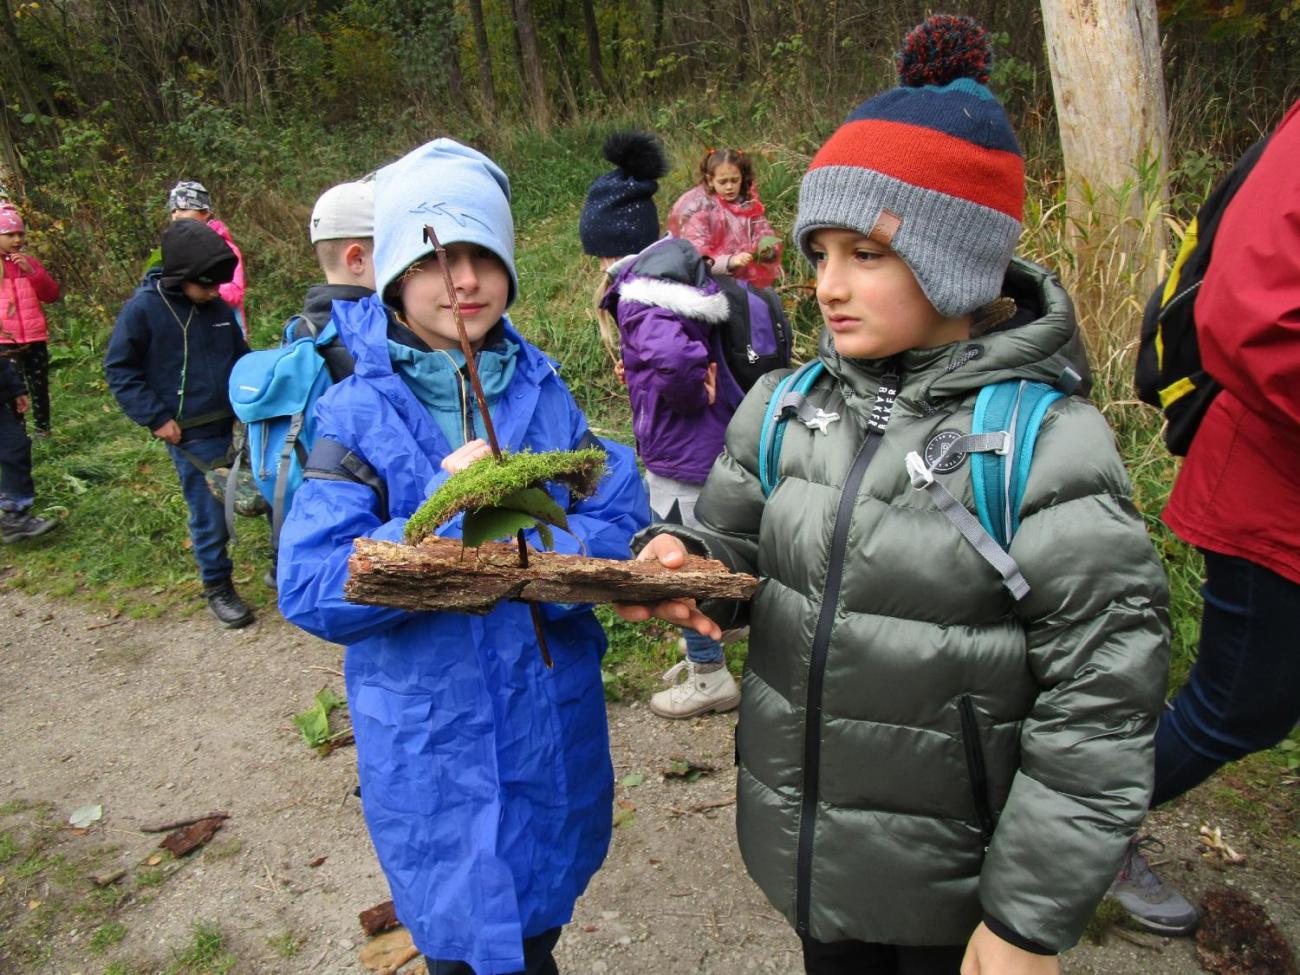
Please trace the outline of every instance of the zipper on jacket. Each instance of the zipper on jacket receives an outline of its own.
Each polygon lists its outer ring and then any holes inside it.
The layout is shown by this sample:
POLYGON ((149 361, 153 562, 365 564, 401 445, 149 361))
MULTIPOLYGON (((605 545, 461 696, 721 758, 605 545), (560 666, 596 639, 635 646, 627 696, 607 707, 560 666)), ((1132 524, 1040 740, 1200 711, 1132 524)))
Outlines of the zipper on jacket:
POLYGON ((812 645, 805 713, 802 798, 796 861, 796 931, 802 935, 809 935, 812 860, 817 802, 819 795, 821 728, 823 684, 830 637, 842 581, 845 550, 857 494, 869 465, 880 445, 901 381, 896 374, 890 373, 881 377, 880 386, 868 423, 868 432, 853 462, 838 503, 821 605, 812 645))
POLYGON ((994 830, 994 821, 988 795, 988 783, 983 751, 974 705, 970 695, 963 695, 959 702, 962 736, 971 791, 984 845, 986 850, 991 842, 994 830))

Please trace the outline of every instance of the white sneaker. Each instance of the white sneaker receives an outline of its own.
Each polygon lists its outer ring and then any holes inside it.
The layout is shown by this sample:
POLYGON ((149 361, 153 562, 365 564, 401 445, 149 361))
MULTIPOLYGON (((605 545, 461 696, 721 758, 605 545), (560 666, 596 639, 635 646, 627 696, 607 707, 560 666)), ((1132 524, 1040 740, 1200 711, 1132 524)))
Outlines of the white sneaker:
POLYGON ((683 719, 710 712, 724 712, 736 708, 740 702, 740 689, 724 664, 708 671, 699 671, 693 662, 684 659, 664 674, 664 681, 671 683, 685 673, 686 677, 668 689, 654 694, 649 701, 650 710, 658 716, 673 719, 683 719))

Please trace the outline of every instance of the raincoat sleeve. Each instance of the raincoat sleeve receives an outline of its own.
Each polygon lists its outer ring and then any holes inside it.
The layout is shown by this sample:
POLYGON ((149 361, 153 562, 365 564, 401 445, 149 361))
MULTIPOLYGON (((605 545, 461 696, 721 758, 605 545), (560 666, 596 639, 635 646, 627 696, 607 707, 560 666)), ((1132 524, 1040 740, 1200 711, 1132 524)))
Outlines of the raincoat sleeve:
POLYGON ((152 432, 173 418, 171 412, 148 383, 144 366, 148 356, 151 340, 151 332, 144 308, 135 301, 129 301, 122 309, 116 321, 105 353, 104 366, 106 381, 115 398, 128 418, 152 432))
POLYGON ((720 252, 727 245, 720 238, 718 223, 721 216, 718 206, 710 201, 692 212, 684 221, 681 236, 692 244, 703 255, 711 259, 715 271, 729 273, 729 262, 732 254, 720 252))
MULTIPOLYGON (((691 551, 719 560, 733 571, 752 574, 756 572, 760 523, 766 499, 758 476, 758 448, 764 414, 776 384, 788 371, 764 375, 748 393, 727 427, 724 450, 714 462, 695 509, 700 528, 656 523, 639 533, 634 541, 633 550, 638 552, 657 534, 671 534, 681 539, 691 551)), ((699 607, 725 630, 747 624, 748 603, 728 600, 704 600, 699 607)))
POLYGON ((1297 102, 1274 133, 1260 159, 1226 209, 1216 235, 1213 253, 1195 304, 1199 347, 1206 370, 1257 416, 1293 428, 1300 428, 1300 193, 1294 173, 1295 160, 1300 157, 1300 106, 1297 102))
MULTIPOLYGON (((295 625, 323 639, 345 645, 357 642, 418 615, 410 611, 351 603, 344 598, 343 589, 348 576, 348 563, 355 538, 368 537, 391 541, 401 541, 407 519, 403 517, 381 520, 380 501, 373 490, 365 485, 341 481, 306 478, 297 491, 282 530, 278 555, 278 603, 283 616, 295 625)), ((339 430, 333 429, 324 415, 318 436, 342 441, 339 430)))
POLYGON ((619 302, 619 311, 628 317, 622 330, 625 360, 638 362, 645 381, 647 398, 658 400, 680 415, 697 416, 709 406, 704 383, 709 363, 709 349, 686 332, 678 314, 661 307, 619 302))
POLYGON ((1026 631, 1027 663, 1040 689, 1020 733, 1021 760, 981 871, 980 897, 989 925, 1056 952, 1074 945, 1114 877, 1127 844, 1147 813, 1153 782, 1153 735, 1166 690, 1168 651, 1168 598, 1166 577, 1130 496, 1129 481, 1104 418, 1087 403, 1072 397, 1052 409, 1039 436, 1019 527, 1009 548, 1032 590, 1015 608, 1026 631))

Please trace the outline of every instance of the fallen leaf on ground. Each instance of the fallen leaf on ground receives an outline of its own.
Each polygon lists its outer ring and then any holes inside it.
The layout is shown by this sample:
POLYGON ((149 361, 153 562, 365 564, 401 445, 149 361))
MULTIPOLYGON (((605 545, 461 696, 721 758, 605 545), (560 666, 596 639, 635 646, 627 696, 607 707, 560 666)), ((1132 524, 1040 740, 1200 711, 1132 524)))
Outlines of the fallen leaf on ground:
POLYGON ((634 772, 626 775, 620 780, 620 784, 626 787, 635 787, 640 785, 644 782, 645 774, 638 772, 634 772))
POLYGON ((674 778, 683 779, 688 782, 695 782, 704 775, 717 771, 715 766, 699 763, 683 757, 672 757, 669 761, 669 766, 660 770, 662 775, 665 780, 674 778))
POLYGON ((324 856, 322 856, 314 859, 308 863, 308 868, 315 868, 319 867, 325 863, 328 858, 324 856))
POLYGON ((398 928, 378 935, 362 947, 358 954, 358 959, 365 968, 372 971, 391 969, 399 962, 403 964, 411 959, 409 953, 413 946, 412 937, 406 928, 398 928))
POLYGON ((635 807, 631 808, 623 808, 617 809, 614 813, 612 823, 613 827, 617 828, 631 824, 634 820, 636 814, 635 807))
POLYGON ((68 822, 72 827, 84 829, 103 818, 103 806, 99 804, 88 804, 79 807, 70 815, 68 822))
POLYGON ((1202 917, 1195 936, 1197 960, 1203 969, 1216 975, 1296 975, 1297 969, 1290 947, 1264 910, 1247 896, 1225 888, 1216 888, 1206 893, 1201 902, 1202 917))
POLYGON ((1202 848, 1202 856, 1206 858, 1217 858, 1230 865, 1241 865, 1245 863, 1246 857, 1238 853, 1223 839, 1221 827, 1215 826, 1212 831, 1207 824, 1201 824, 1199 840, 1202 848))

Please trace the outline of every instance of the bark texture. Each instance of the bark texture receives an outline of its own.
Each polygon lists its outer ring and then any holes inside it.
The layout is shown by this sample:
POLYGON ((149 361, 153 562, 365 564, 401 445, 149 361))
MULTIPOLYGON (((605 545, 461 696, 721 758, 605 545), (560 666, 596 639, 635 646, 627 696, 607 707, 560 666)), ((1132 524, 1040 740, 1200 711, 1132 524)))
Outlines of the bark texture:
POLYGON ((602 559, 530 551, 528 568, 520 568, 516 546, 492 542, 477 549, 466 549, 458 539, 429 538, 414 546, 359 537, 355 542, 345 594, 353 602, 423 611, 454 611, 486 615, 502 600, 567 603, 654 602, 670 598, 748 599, 758 584, 754 577, 730 572, 722 563, 690 555, 680 570, 666 570, 656 563, 602 559))

